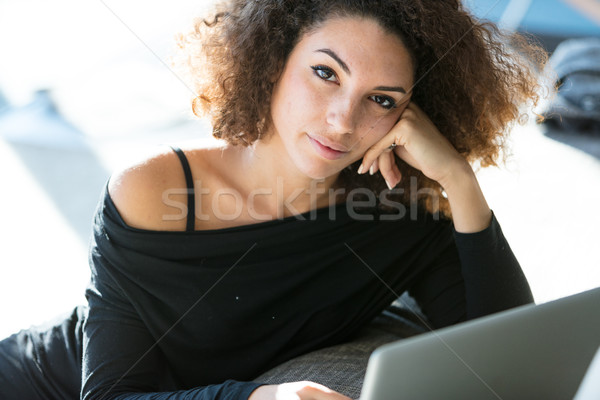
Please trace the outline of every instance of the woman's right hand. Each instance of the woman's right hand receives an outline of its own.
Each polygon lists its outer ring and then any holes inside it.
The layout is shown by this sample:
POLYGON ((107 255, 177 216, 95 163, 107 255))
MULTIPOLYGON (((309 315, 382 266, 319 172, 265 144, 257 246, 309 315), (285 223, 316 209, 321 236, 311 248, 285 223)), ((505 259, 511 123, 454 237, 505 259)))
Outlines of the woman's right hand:
POLYGON ((248 400, 353 400, 348 397, 343 395, 315 382, 304 381, 293 382, 276 385, 267 385, 261 386, 253 391, 248 400))

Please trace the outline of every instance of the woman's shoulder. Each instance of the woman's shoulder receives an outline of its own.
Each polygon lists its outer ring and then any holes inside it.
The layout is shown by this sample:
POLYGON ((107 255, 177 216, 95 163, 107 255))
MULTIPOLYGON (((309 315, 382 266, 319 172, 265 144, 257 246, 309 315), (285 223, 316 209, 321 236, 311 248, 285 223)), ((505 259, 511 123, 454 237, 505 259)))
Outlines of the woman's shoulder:
MULTIPOLYGON (((115 170, 111 176, 108 185, 108 194, 124 222, 131 227, 140 229, 162 231, 182 231, 186 230, 187 204, 187 187, 185 175, 180 159, 172 148, 168 146, 160 146, 142 155, 137 159, 115 170)), ((211 168, 205 168, 202 164, 207 163, 213 153, 219 150, 213 146, 198 145, 193 147, 181 147, 191 166, 194 180, 210 180, 211 168)))

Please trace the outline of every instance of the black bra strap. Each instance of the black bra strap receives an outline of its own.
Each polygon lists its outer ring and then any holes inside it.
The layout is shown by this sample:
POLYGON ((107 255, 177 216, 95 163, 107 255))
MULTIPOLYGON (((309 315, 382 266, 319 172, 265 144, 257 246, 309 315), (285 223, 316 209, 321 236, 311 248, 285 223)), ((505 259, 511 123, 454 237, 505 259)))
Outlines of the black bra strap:
POLYGON ((183 151, 178 147, 170 146, 172 150, 176 153, 179 158, 183 168, 185 176, 188 196, 187 201, 188 208, 187 219, 186 231, 194 231, 195 227, 195 205, 194 188, 194 184, 190 166, 188 161, 183 151))

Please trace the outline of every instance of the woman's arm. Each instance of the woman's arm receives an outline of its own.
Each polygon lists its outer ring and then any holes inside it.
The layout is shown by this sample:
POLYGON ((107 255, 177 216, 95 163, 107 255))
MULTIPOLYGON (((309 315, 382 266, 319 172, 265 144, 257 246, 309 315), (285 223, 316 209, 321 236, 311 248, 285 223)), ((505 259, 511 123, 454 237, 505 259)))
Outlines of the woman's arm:
POLYGON ((454 227, 457 232, 466 233, 472 233, 481 231, 490 226, 492 213, 482 192, 474 172, 468 163, 465 161, 451 169, 451 173, 442 185, 447 195, 449 204, 451 208, 454 227))
POLYGON ((229 381, 219 384, 178 391, 161 391, 160 382, 164 382, 168 371, 158 345, 158 339, 151 335, 124 291, 122 291, 118 276, 119 267, 118 252, 105 251, 110 245, 111 237, 98 222, 95 227, 90 258, 92 273, 91 282, 86 292, 89 307, 89 311, 83 330, 82 388, 81 399, 179 399, 222 400, 245 399, 260 385, 256 383, 229 381))
POLYGON ((399 121, 382 140, 375 145, 364 155, 362 171, 367 171, 372 164, 389 166, 382 173, 389 186, 396 186, 402 177, 394 162, 376 162, 379 157, 392 157, 396 155, 412 166, 420 170, 429 178, 438 182, 446 192, 452 213, 454 243, 441 251, 439 259, 421 278, 412 290, 436 327, 442 326, 477 317, 531 302, 533 298, 526 279, 483 195, 472 168, 416 104, 410 103, 404 111, 399 121), (392 142, 396 144, 392 152, 386 151, 392 142))
POLYGON ((444 248, 436 249, 437 257, 420 275, 408 292, 415 298, 428 318, 433 328, 439 328, 533 302, 531 291, 519 264, 504 236, 498 222, 492 212, 490 225, 481 231, 473 233, 459 233, 449 225, 447 234, 449 239, 444 248))
MULTIPOLYGON (((152 334, 136 307, 144 303, 130 290, 143 283, 137 281, 134 263, 146 263, 144 256, 128 249, 127 231, 107 210, 110 203, 115 203, 125 221, 143 229, 170 230, 185 230, 185 217, 182 226, 168 225, 160 217, 165 212, 161 194, 166 188, 186 186, 179 162, 172 152, 168 151, 157 155, 113 175, 101 202, 95 215, 89 259, 91 271, 91 280, 86 293, 89 309, 83 331, 82 390, 80 395, 84 399, 201 399, 206 400, 229 399, 247 399, 252 391, 261 385, 257 383, 230 381, 178 391, 168 391, 175 385, 168 383, 169 370, 160 346, 160 335, 152 334)), ((157 320, 161 318, 160 310, 155 310, 157 320)), ((197 364, 188 367, 197 369, 197 364)))
POLYGON ((368 150, 363 158, 363 162, 359 171, 367 171, 374 163, 376 172, 380 166, 387 166, 380 171, 390 187, 396 186, 402 178, 401 174, 393 160, 395 154, 410 165, 422 171, 424 175, 440 184, 447 194, 452 212, 454 225, 459 232, 477 232, 489 226, 491 218, 491 212, 471 167, 452 145, 441 133, 420 107, 411 101, 403 112, 399 120, 386 136, 368 150), (392 158, 386 162, 380 162, 381 158, 392 158), (388 146, 395 145, 392 152, 388 151, 388 146))

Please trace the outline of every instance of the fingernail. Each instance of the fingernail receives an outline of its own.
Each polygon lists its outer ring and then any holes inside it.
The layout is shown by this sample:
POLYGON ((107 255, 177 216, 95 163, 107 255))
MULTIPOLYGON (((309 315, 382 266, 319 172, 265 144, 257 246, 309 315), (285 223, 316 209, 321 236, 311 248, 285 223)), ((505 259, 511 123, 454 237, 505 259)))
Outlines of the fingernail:
POLYGON ((385 181, 389 189, 392 190, 393 186, 391 186, 389 182, 386 180, 385 181))
POLYGON ((372 164, 369 170, 370 175, 373 175, 374 173, 374 164, 372 164))
POLYGON ((358 169, 357 173, 360 174, 361 174, 363 169, 363 165, 362 163, 358 169))

